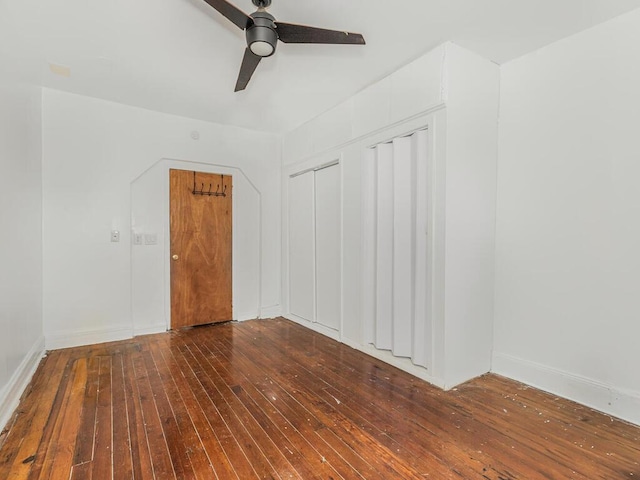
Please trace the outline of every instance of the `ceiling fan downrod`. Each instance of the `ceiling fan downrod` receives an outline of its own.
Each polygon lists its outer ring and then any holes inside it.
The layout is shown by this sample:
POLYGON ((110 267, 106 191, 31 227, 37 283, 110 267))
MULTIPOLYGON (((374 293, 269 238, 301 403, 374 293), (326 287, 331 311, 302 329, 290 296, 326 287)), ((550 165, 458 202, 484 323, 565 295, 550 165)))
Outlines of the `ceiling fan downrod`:
POLYGON ((264 8, 268 8, 271 5, 272 1, 270 0, 252 0, 252 2, 256 7, 266 9, 264 8))

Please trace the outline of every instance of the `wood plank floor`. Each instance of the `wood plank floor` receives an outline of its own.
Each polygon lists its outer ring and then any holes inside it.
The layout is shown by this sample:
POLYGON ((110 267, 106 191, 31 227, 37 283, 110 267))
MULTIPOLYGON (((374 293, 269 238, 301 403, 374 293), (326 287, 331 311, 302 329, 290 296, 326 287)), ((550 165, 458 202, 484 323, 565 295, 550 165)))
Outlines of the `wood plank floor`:
POLYGON ((0 438, 0 479, 252 479, 512 479, 607 479, 640 478, 640 428, 503 378, 490 374, 446 393, 392 367, 284 319, 211 326, 137 338, 133 340, 50 352, 41 364, 14 418, 0 438))

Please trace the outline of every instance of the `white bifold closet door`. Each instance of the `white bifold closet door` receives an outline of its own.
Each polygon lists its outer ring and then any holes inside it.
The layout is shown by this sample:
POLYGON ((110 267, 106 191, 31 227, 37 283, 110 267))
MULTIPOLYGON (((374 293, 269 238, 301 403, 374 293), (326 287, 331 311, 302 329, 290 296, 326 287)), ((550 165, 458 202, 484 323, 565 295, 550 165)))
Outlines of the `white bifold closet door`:
POLYGON ((380 350, 391 350, 394 356, 410 358, 417 365, 429 367, 432 352, 431 339, 431 321, 427 302, 429 288, 428 241, 429 198, 428 191, 428 136, 426 131, 419 131, 410 136, 395 139, 391 142, 380 144, 368 151, 363 166, 363 205, 364 209, 363 250, 364 259, 363 272, 363 310, 365 318, 367 340, 380 350))
POLYGON ((341 179, 339 163, 290 178, 289 197, 289 260, 290 282, 290 311, 295 315, 336 331, 340 329, 341 311, 341 179))

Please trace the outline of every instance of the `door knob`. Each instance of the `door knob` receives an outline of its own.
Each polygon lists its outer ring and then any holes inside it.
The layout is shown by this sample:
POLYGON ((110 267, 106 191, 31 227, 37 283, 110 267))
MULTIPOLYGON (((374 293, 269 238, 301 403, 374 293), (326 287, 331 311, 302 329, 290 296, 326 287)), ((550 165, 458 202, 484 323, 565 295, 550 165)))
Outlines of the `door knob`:
POLYGON ((173 260, 176 261, 180 258, 179 257, 177 254, 174 254, 172 257, 173 260))

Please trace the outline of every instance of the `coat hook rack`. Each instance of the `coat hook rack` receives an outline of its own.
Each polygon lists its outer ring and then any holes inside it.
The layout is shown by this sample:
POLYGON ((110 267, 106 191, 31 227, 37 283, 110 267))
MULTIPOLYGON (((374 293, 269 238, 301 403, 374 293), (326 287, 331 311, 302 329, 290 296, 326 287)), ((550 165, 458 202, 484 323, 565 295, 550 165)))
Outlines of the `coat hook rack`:
POLYGON ((227 185, 224 184, 224 177, 222 174, 220 175, 221 179, 222 189, 220 184, 217 185, 215 191, 212 191, 212 184, 210 183, 207 190, 205 188, 205 184, 201 182, 201 186, 199 190, 197 189, 196 180, 196 173, 194 170, 193 175, 193 187, 192 194, 195 195, 207 196, 226 197, 227 185))

